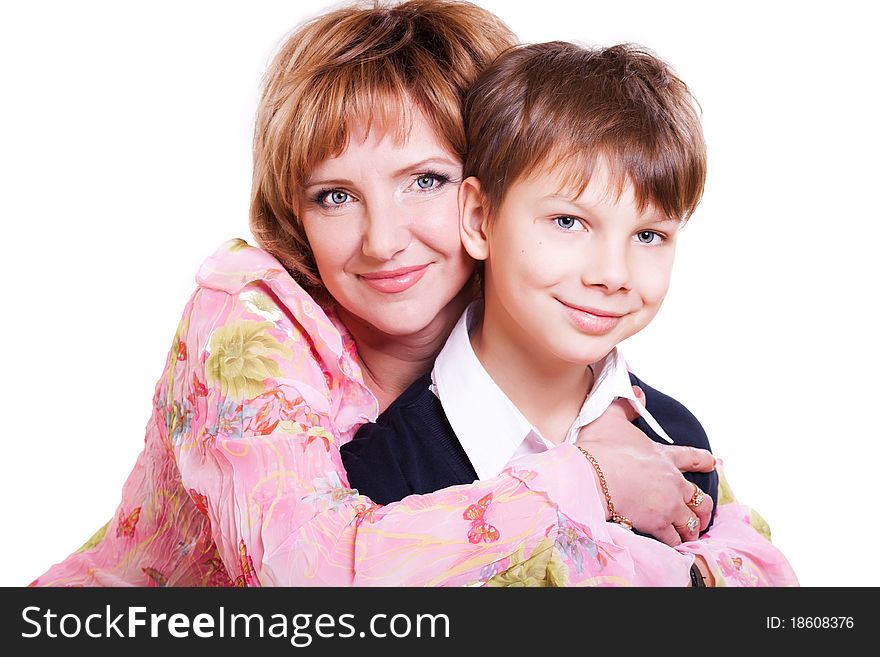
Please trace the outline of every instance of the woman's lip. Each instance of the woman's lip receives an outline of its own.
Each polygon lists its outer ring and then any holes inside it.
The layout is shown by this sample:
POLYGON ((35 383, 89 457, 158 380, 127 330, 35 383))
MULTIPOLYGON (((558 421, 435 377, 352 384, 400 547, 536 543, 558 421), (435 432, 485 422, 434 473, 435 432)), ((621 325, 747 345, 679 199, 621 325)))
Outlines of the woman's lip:
POLYGON ((613 314, 603 310, 593 309, 577 306, 573 306, 560 300, 559 302, 563 307, 567 316, 574 326, 581 332, 589 335, 598 336, 605 335, 614 329, 618 324, 623 316, 618 314, 613 314))
POLYGON ((417 266, 405 267, 394 270, 386 270, 370 272, 359 274, 363 278, 373 280, 391 278, 395 278, 426 268, 427 264, 417 266))
POLYGON ((379 271, 360 274, 360 276, 367 285, 380 292, 388 294, 394 294, 402 292, 412 287, 421 280, 430 263, 424 265, 400 268, 395 270, 379 271))

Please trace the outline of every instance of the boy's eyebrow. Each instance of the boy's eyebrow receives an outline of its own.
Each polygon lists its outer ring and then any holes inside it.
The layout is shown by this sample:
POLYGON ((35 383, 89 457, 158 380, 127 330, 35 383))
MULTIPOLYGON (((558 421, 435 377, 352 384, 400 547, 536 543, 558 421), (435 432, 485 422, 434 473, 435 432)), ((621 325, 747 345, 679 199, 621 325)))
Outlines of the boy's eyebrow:
MULTIPOLYGON (((554 192, 541 197, 541 200, 560 200, 580 208, 589 213, 592 208, 577 201, 577 197, 573 197, 561 192, 554 192)), ((679 224, 683 221, 679 218, 664 215, 660 215, 655 217, 649 217, 649 221, 659 223, 672 222, 679 224)), ((648 207, 651 207, 652 203, 648 203, 648 207)))

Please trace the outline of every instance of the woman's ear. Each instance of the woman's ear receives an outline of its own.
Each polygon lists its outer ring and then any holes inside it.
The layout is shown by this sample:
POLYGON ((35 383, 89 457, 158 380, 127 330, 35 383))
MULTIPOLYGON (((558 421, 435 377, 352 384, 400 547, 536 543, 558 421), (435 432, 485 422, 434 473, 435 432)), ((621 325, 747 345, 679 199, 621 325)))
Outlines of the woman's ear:
POLYGON ((488 256, 487 222, 488 215, 478 179, 474 177, 469 177, 461 182, 458 194, 460 225, 460 237, 463 245, 468 254, 476 260, 486 260, 488 256))

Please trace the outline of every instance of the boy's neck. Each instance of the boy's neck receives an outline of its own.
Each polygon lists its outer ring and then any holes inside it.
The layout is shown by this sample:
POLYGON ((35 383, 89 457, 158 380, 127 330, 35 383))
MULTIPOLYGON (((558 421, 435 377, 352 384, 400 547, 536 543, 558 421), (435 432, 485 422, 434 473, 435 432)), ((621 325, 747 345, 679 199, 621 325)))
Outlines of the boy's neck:
POLYGON ((338 306, 337 314, 354 339, 365 383, 377 399, 380 413, 384 410, 418 378, 431 371, 436 358, 460 316, 474 295, 467 285, 425 328, 414 334, 403 336, 385 334, 338 306))
POLYGON ((527 335, 512 328, 510 323, 502 325, 493 321, 492 313, 487 313, 475 324, 470 334, 471 344, 477 357, 493 380, 531 424, 548 440, 557 444, 563 442, 593 385, 593 372, 587 365, 564 361, 544 352, 537 353, 527 335))

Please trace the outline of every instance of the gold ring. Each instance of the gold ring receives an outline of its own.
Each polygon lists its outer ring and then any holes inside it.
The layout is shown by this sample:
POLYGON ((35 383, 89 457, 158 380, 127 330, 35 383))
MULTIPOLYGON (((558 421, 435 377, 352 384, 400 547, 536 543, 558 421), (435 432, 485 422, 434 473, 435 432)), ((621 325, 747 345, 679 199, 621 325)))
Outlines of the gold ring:
POLYGON ((693 507, 698 507, 702 503, 705 498, 705 493, 701 490, 694 484, 694 492, 690 500, 686 505, 693 507))
POLYGON ((690 531, 695 531, 699 526, 699 520, 696 515, 692 515, 686 523, 687 527, 690 531))

